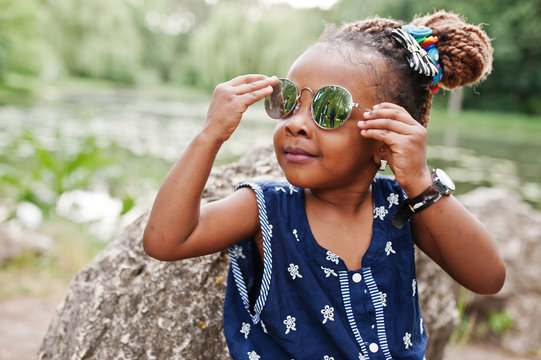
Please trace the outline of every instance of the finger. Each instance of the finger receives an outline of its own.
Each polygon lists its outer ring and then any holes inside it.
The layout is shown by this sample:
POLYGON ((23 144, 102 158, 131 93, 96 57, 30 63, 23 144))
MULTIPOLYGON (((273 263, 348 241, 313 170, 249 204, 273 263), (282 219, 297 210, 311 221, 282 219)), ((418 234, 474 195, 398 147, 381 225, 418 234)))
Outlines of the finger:
POLYGON ((405 108, 397 104, 389 102, 383 102, 373 106, 373 109, 381 109, 385 108, 390 109, 395 109, 407 111, 405 108))
POLYGON ((399 136, 403 136, 385 129, 362 129, 360 133, 363 138, 371 139, 382 142, 389 147, 395 144, 399 140, 399 136))
POLYGON ((271 78, 267 78, 248 83, 239 85, 235 87, 235 92, 237 95, 241 95, 254 92, 261 89, 271 86, 271 90, 273 85, 276 83, 277 78, 273 77, 269 77, 271 78))
POLYGON ((239 85, 251 83, 260 80, 269 79, 269 77, 265 75, 261 74, 248 74, 244 75, 238 76, 227 82, 232 86, 239 86, 239 85))
POLYGON ((377 107, 370 111, 365 112, 363 115, 366 120, 379 119, 377 118, 389 119, 404 123, 410 125, 420 125, 406 110, 401 107, 397 106, 391 107, 377 107))
POLYGON ((243 99, 243 103, 248 106, 272 94, 273 88, 270 86, 268 86, 263 88, 259 89, 240 95, 243 99))
POLYGON ((401 134, 407 134, 411 133, 412 129, 411 130, 411 125, 389 118, 377 118, 372 120, 358 121, 358 128, 361 130, 377 129, 386 131, 390 131, 401 134))

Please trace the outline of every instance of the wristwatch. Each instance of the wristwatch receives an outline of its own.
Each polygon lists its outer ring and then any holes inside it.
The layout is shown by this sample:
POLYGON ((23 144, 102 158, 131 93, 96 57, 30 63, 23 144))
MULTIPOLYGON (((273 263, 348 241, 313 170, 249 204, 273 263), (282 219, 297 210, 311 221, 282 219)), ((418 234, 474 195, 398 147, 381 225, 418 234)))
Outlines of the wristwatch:
POLYGON ((401 206, 391 218, 391 223, 395 228, 400 229, 405 225, 412 215, 425 209, 439 200, 443 196, 447 196, 453 193, 455 189, 455 185, 449 176, 442 169, 434 169, 432 172, 432 177, 433 183, 419 195, 413 198, 406 198, 401 206))

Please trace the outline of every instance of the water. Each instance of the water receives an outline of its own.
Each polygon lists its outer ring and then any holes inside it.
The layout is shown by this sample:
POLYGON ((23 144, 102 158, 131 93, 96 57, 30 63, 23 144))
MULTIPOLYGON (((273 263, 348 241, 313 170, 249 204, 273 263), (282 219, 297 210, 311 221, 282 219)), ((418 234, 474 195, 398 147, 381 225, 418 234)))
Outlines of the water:
MULTIPOLYGON (((48 148, 55 149, 59 136, 72 142, 73 146, 86 137, 93 136, 100 147, 106 149, 114 143, 127 150, 136 157, 149 156, 170 165, 177 159, 204 121, 209 99, 206 95, 182 94, 164 91, 158 93, 139 90, 103 90, 94 92, 69 94, 55 99, 41 100, 29 107, 11 106, 0 107, 0 152, 10 140, 30 131, 48 148)), ((519 138, 503 143, 499 140, 458 134, 449 129, 429 128, 428 166, 444 168, 456 182, 458 193, 463 193, 480 186, 499 186, 511 189, 521 194, 524 199, 541 210, 541 159, 539 155, 540 146, 536 143, 524 142, 519 138)), ((235 160, 256 147, 270 144, 275 123, 266 116, 260 102, 248 110, 238 130, 222 149, 218 158, 218 163, 225 163, 235 160)), ((145 190, 148 196, 143 206, 149 206, 153 194, 145 190)), ((144 173, 144 169, 129 175, 135 179, 144 173)), ((160 182, 153 182, 156 191, 160 182)), ((21 153, 26 152, 25 147, 21 146, 21 153)))
MULTIPOLYGON (((54 148, 58 132, 74 141, 90 136, 95 136, 103 148, 114 142, 127 149, 135 155, 149 155, 171 162, 175 161, 203 123, 207 110, 209 98, 201 96, 189 96, 185 99, 176 98, 171 94, 159 95, 127 90, 68 95, 60 99, 39 102, 29 107, 8 106, 0 107, 0 148, 12 138, 20 136, 28 130, 35 134, 48 146, 54 148)), ((219 155, 219 162, 227 162, 238 158, 254 147, 269 143, 274 126, 273 121, 260 121, 260 115, 265 114, 260 103, 253 108, 249 109, 239 129, 225 145, 219 155)))

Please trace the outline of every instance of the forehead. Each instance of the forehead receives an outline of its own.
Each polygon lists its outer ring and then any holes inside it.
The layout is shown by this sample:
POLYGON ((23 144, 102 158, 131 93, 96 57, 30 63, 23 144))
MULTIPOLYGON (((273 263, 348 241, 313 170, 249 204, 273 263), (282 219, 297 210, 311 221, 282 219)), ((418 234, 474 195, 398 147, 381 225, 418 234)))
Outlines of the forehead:
POLYGON ((364 97, 373 98, 373 93, 377 87, 378 69, 383 66, 381 57, 372 53, 353 49, 349 46, 339 47, 323 43, 315 45, 310 48, 300 55, 290 68, 288 76, 299 88, 308 87, 315 91, 326 85, 339 85, 349 90, 356 101, 360 101, 359 97, 364 97))

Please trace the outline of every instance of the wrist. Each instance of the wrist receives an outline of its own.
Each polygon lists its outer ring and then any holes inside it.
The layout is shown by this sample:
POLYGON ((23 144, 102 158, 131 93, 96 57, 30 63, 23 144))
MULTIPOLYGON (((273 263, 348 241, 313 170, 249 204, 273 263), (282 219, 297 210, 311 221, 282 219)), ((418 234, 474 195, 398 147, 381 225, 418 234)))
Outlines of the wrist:
POLYGON ((218 128, 209 124, 204 124, 199 131, 196 136, 209 145, 214 146, 221 147, 228 139, 230 137, 225 135, 223 129, 218 128))
POLYGON ((455 185, 449 176, 442 169, 433 169, 431 176, 431 184, 423 191, 419 194, 413 197, 409 197, 405 199, 399 209, 395 212, 391 218, 391 223, 394 227, 399 229, 402 228, 413 215, 427 208, 439 200, 444 196, 448 196, 452 194, 455 189, 455 185))
POLYGON ((430 173, 426 167, 421 175, 413 180, 403 184, 400 184, 403 190, 409 198, 415 197, 422 193, 426 188, 432 185, 433 181, 432 177, 430 173))

